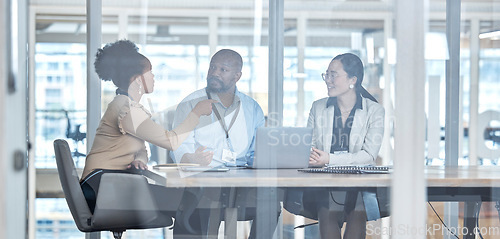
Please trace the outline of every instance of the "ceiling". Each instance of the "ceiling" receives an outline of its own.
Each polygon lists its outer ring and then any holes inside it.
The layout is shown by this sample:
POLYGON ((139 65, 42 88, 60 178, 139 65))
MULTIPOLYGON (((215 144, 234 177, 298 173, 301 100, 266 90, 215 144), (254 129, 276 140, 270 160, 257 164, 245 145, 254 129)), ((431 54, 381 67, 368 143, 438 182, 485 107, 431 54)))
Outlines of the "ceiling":
MULTIPOLYGON (((218 44, 253 45, 255 35, 260 35, 260 43, 266 45, 268 38, 268 1, 240 0, 193 0, 150 0, 144 1, 122 0, 105 0, 103 4, 102 32, 104 42, 116 40, 121 35, 133 40, 144 39, 149 43, 208 45, 210 30, 216 25, 218 44)), ((285 0, 284 13, 285 45, 297 45, 297 34, 305 33, 307 45, 317 46, 350 45, 352 33, 383 35, 385 19, 392 19, 394 10, 394 1, 360 0, 329 0, 300 0, 289 1, 285 0), (300 28, 301 22, 305 22, 305 28, 300 28)), ((85 42, 86 23, 85 8, 85 1, 77 0, 34 0, 29 3, 36 14, 36 41, 41 42, 85 42)), ((500 30, 500 0, 486 0, 480 1, 462 0, 462 37, 468 37, 470 26, 468 19, 480 18, 481 32, 500 30)), ((431 0, 429 4, 429 32, 445 32, 446 0, 431 0)))

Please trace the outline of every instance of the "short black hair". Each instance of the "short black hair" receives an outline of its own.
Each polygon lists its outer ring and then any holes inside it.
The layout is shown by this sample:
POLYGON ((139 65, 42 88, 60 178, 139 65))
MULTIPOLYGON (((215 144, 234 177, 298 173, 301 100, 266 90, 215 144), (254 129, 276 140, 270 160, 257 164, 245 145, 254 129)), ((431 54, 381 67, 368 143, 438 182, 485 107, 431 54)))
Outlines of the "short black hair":
POLYGON ((95 70, 99 77, 101 79, 105 81, 112 81, 119 88, 126 91, 130 83, 130 79, 134 76, 142 74, 147 67, 150 66, 149 60, 143 55, 139 53, 136 44, 128 40, 119 40, 115 42, 106 44, 102 49, 98 49, 94 64, 95 70))
POLYGON ((233 50, 229 49, 222 49, 218 51, 212 56, 212 59, 216 57, 218 57, 229 58, 233 63, 235 68, 240 72, 241 72, 243 64, 243 61, 241 55, 237 52, 233 50))

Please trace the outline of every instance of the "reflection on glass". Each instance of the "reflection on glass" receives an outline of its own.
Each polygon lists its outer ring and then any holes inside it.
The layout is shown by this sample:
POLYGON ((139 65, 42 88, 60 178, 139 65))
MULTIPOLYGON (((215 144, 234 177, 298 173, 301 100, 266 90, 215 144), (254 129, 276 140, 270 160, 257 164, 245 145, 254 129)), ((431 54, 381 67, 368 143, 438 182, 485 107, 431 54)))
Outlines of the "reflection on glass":
POLYGON ((73 157, 75 158, 77 167, 82 167, 84 160, 86 149, 86 67, 86 49, 84 44, 68 43, 36 43, 35 68, 35 129, 36 127, 35 138, 36 149, 35 156, 35 166, 38 168, 55 168, 55 161, 53 157, 52 143, 55 138, 67 138, 73 151, 73 157))
MULTIPOLYGON (((173 111, 179 102, 190 93, 205 86, 210 57, 216 50, 224 48, 234 49, 243 56, 243 75, 238 84, 239 90, 255 99, 267 115, 268 101, 268 68, 268 14, 269 1, 148 1, 121 1, 120 9, 112 2, 104 2, 103 43, 128 38, 138 43, 142 53, 150 58, 156 77, 156 92, 140 101, 166 129, 171 129, 173 111)), ((285 126, 305 126, 312 103, 328 95, 321 77, 332 57, 341 53, 353 52, 359 55, 366 67, 364 85, 384 106, 393 105, 394 93, 395 40, 393 31, 394 23, 386 25, 386 19, 393 19, 393 4, 399 1, 370 1, 366 4, 356 1, 321 1, 321 5, 310 1, 285 1, 283 122, 285 126)), ((86 150, 86 59, 84 4, 67 2, 75 8, 81 7, 80 13, 67 13, 63 6, 48 5, 42 1, 34 1, 36 15, 35 96, 36 100, 35 125, 35 163, 37 168, 55 168, 51 142, 56 138, 67 138, 78 167, 82 167, 86 150)), ((492 17, 499 5, 497 1, 467 1, 462 10, 460 75, 463 81, 462 103, 463 123, 462 150, 459 165, 471 164, 471 133, 488 149, 497 152, 499 148, 500 126, 497 119, 491 120, 483 131, 469 132, 471 119, 488 111, 500 111, 499 97, 500 53, 497 39, 493 37, 480 38, 470 35, 473 27, 471 16, 477 17, 477 33, 498 32, 499 22, 492 17), (470 47, 476 39, 480 50, 475 51, 470 47), (475 100, 472 95, 475 86, 479 89, 475 100), (478 76, 471 76, 477 63, 478 76), (478 112, 470 112, 475 102, 478 112), (473 62, 474 54, 478 54, 478 62, 473 62)), ((427 153, 423 163, 434 165, 444 165, 445 60, 439 56, 426 59, 427 93, 429 97, 430 77, 437 77, 440 95, 435 103, 440 109, 436 115, 426 117, 437 120, 437 130, 430 135, 437 137, 437 154, 427 153)), ((311 238, 318 238, 316 226, 305 227, 305 233, 292 227, 307 222, 284 213, 284 238, 291 238, 302 233, 311 238)), ((445 34, 446 22, 442 19, 434 19, 436 15, 444 14, 442 2, 430 1, 429 33, 445 34)), ((388 130, 385 137, 390 137, 382 148, 379 163, 391 163, 392 131, 388 130)), ((115 95, 113 85, 102 84, 102 107, 103 111, 115 95)), ((479 165, 498 165, 499 158, 492 154, 475 153, 479 165)), ((57 228, 59 223, 52 219, 40 218, 39 223, 57 228)), ((442 42, 425 47, 428 52, 435 53, 443 47, 442 42)), ((155 162, 166 162, 166 152, 160 152, 160 159, 155 162)), ((435 208, 442 215, 442 205, 435 208)), ((39 238, 56 238, 53 234, 39 238)), ((493 222, 494 216, 484 221, 493 222)), ((432 112, 427 105, 426 114, 432 112)), ((405 44, 398 42, 398 48, 405 44)), ((151 155, 157 149, 151 148, 151 155)))

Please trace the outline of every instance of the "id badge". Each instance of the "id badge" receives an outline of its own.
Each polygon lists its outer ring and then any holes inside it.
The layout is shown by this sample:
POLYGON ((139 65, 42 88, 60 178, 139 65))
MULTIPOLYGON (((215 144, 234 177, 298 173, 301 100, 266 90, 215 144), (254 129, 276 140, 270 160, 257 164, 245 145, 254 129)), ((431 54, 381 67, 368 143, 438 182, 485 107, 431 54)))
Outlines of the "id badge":
POLYGON ((222 160, 227 163, 232 163, 233 165, 236 161, 236 157, 237 157, 236 153, 232 151, 227 149, 223 149, 222 156, 222 160))

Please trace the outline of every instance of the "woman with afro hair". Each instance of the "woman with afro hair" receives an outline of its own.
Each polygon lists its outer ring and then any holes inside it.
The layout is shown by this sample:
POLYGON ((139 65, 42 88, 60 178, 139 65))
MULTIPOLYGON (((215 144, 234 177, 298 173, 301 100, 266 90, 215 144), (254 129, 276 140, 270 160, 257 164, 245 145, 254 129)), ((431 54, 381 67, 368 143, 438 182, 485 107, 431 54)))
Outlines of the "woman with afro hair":
MULTIPOLYGON (((128 40, 121 40, 105 45, 102 49, 98 49, 94 65, 99 78, 105 81, 112 81, 117 88, 116 95, 107 108, 99 124, 90 152, 87 156, 84 169, 80 183, 89 207, 93 212, 98 192, 101 176, 105 173, 131 173, 135 170, 146 170, 148 159, 145 141, 170 150, 174 150, 180 146, 185 139, 198 123, 200 116, 212 114, 212 100, 205 100, 198 103, 189 114, 187 118, 175 129, 168 131, 161 126, 152 121, 150 113, 139 103, 143 94, 153 93, 154 87, 154 76, 151 63, 146 57, 138 52, 138 47, 132 42, 128 40)), ((156 202, 160 210, 175 211, 175 207, 169 199, 179 194, 163 187, 150 184, 150 189, 155 196, 156 202)))

